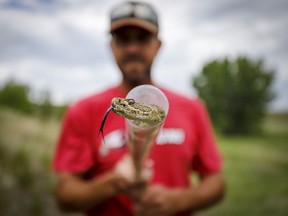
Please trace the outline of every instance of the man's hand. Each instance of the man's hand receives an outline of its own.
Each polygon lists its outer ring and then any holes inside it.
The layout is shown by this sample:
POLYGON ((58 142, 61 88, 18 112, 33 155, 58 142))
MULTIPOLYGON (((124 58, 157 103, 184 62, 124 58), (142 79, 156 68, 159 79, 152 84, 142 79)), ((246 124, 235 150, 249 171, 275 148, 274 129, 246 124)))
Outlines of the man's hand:
POLYGON ((201 183, 197 187, 181 188, 168 188, 164 186, 160 185, 149 185, 140 198, 138 202, 135 203, 135 215, 140 216, 154 216, 158 215, 165 216, 174 215, 177 213, 187 211, 192 211, 194 212, 211 206, 221 200, 223 197, 225 189, 225 185, 224 180, 221 173, 215 173, 201 177, 201 183))
POLYGON ((140 196, 142 195, 151 178, 152 174, 152 169, 153 165, 152 161, 147 161, 144 165, 142 169, 141 174, 139 179, 136 179, 136 172, 132 159, 130 155, 125 155, 116 165, 114 169, 114 173, 119 176, 123 179, 125 179, 125 181, 121 181, 117 183, 116 188, 117 186, 118 193, 124 193, 128 196, 134 201, 138 201, 140 196))
POLYGON ((161 185, 152 185, 146 188, 148 189, 143 194, 140 200, 135 205, 135 215, 140 216, 160 216, 158 215, 165 216, 172 215, 178 211, 177 190, 170 189, 165 187, 161 185))
POLYGON ((118 194, 119 193, 126 192, 124 191, 133 184, 135 184, 135 169, 130 155, 125 155, 124 157, 119 160, 115 166, 114 171, 113 169, 114 174, 118 177, 119 181, 115 182, 115 186, 118 194))

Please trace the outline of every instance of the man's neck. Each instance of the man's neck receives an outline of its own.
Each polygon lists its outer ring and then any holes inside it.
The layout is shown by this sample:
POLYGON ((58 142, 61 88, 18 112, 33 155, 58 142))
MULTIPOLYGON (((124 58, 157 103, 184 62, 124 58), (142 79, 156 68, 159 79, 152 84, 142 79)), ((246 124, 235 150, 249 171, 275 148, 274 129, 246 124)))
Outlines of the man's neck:
POLYGON ((151 81, 153 80, 147 80, 146 82, 136 83, 130 83, 124 80, 123 80, 120 85, 120 90, 125 94, 123 95, 127 95, 129 92, 130 91, 134 88, 140 85, 149 84, 149 85, 153 85, 155 84, 151 81))

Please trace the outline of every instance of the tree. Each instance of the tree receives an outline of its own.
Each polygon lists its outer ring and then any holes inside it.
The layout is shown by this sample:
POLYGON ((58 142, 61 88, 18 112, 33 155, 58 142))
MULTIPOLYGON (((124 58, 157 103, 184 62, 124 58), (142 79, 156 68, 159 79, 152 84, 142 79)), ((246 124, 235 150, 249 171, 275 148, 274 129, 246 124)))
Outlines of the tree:
POLYGON ((273 94, 271 92, 271 86, 274 76, 274 71, 266 69, 264 66, 263 60, 252 60, 245 57, 239 57, 234 60, 230 60, 226 58, 219 60, 214 60, 206 64, 199 75, 193 78, 193 85, 196 89, 200 97, 205 101, 216 129, 225 134, 246 134, 255 132, 259 128, 259 124, 263 116, 268 102, 273 98, 273 94))
POLYGON ((2 89, 0 89, 0 105, 2 105, 22 112, 27 114, 31 114, 32 112, 32 105, 29 99, 29 87, 26 85, 14 82, 15 81, 11 80, 6 83, 2 89))

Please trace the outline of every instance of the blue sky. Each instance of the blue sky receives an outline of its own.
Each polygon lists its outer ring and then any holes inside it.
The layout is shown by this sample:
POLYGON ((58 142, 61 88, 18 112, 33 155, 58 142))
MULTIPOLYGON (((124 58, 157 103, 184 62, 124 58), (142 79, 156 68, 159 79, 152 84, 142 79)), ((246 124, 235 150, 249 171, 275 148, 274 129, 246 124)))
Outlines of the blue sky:
MULTIPOLYGON (((12 78, 29 84, 35 92, 50 90, 54 101, 58 103, 69 102, 102 90, 111 85, 117 84, 121 78, 109 49, 109 19, 108 14, 111 7, 119 1, 91 0, 28 0, 0 0, 0 85, 12 78)), ((191 86, 191 78, 200 72, 202 66, 208 61, 215 58, 222 58, 226 56, 233 58, 240 55, 245 55, 253 59, 264 58, 267 69, 273 69, 277 72, 273 89, 277 96, 270 106, 273 110, 288 110, 288 1, 284 0, 248 0, 180 0, 176 1, 168 0, 151 1, 159 13, 160 19, 160 37, 163 42, 163 46, 155 62, 153 69, 153 76, 157 83, 187 95, 196 95, 191 86)))

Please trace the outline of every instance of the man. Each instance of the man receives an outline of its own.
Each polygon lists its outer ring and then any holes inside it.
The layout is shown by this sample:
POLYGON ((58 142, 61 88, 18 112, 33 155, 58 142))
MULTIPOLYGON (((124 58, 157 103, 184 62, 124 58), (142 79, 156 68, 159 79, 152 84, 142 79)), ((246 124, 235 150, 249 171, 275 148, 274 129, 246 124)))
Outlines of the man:
POLYGON ((153 164, 143 168, 151 175, 143 175, 143 182, 137 182, 133 177, 134 171, 124 138, 125 122, 124 118, 114 115, 108 117, 104 132, 105 144, 98 133, 103 115, 114 97, 124 97, 133 88, 142 84, 156 85, 151 78, 151 69, 153 61, 161 46, 161 42, 158 38, 158 24, 157 15, 151 6, 144 3, 127 2, 114 7, 111 13, 111 48, 123 78, 120 84, 105 91, 84 99, 78 102, 69 108, 65 117, 57 147, 54 160, 54 169, 57 174, 56 196, 60 207, 67 210, 82 211, 89 215, 109 215, 113 216, 136 215, 146 216, 173 215, 187 215, 210 206, 220 200, 224 191, 224 182, 221 173, 221 159, 218 152, 206 111, 200 100, 183 97, 158 86, 166 95, 170 104, 169 112, 160 135, 152 147, 149 157, 153 164), (189 179, 192 172, 198 173, 201 179, 199 185, 193 186, 189 179))

